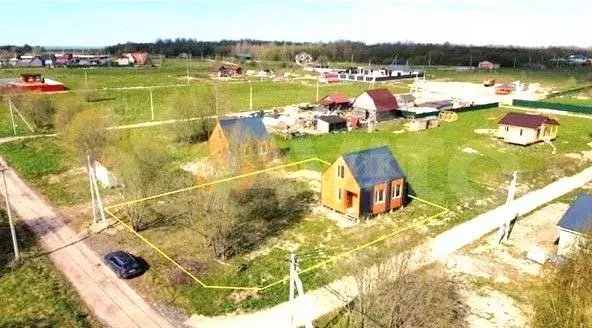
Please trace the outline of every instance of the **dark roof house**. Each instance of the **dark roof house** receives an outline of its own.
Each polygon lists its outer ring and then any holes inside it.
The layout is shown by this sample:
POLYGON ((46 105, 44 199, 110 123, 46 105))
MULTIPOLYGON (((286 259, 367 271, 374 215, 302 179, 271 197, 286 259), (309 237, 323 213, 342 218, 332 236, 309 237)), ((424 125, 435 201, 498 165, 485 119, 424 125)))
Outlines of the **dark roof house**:
POLYGON ((244 118, 237 118, 220 120, 212 132, 208 141, 211 153, 214 158, 233 165, 237 165, 236 160, 245 155, 255 155, 260 158, 267 158, 271 149, 271 142, 267 131, 260 117, 248 117, 244 118))
POLYGON ((370 149, 344 154, 343 158, 352 172, 356 180, 361 188, 371 188, 377 183, 391 180, 401 178, 405 176, 401 167, 394 158, 390 151, 386 146, 370 149))
POLYGON ((395 159, 388 148, 384 146, 345 154, 339 158, 322 174, 321 187, 321 202, 325 206, 354 217, 384 213, 400 207, 404 204, 405 175, 400 165, 395 159))
POLYGON ((559 232, 559 239, 557 251, 557 254, 562 256, 569 257, 575 251, 586 245, 592 238, 592 195, 583 193, 578 196, 571 206, 560 220, 557 225, 559 232))
POLYGON ((592 235, 592 195, 586 194, 580 194, 576 200, 557 224, 559 228, 569 231, 585 235, 592 235))
POLYGON ((246 117, 242 118, 224 119, 219 121, 219 123, 226 136, 233 142, 242 142, 246 140, 255 140, 259 141, 268 139, 268 133, 260 117, 246 117))
POLYGON ((539 128, 542 124, 553 125, 560 125, 558 121, 543 115, 538 115, 526 114, 511 112, 502 118, 498 123, 501 124, 522 127, 528 128, 535 129, 539 128))

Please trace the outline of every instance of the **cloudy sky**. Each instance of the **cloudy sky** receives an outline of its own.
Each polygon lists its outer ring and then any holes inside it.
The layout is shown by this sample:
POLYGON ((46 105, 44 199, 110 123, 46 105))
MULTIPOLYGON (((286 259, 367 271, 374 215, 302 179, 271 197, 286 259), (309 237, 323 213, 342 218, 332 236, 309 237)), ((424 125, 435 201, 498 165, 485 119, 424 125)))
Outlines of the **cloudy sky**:
POLYGON ((203 40, 236 39, 246 38, 266 40, 329 41, 343 39, 374 43, 404 41, 485 45, 556 46, 592 46, 592 30, 589 23, 592 10, 591 0, 540 0, 536 1, 518 0, 509 1, 453 0, 369 0, 313 1, 263 0, 141 1, 9 1, 0 0, 0 20, 5 28, 0 35, 0 44, 25 44, 51 46, 102 46, 129 41, 150 42, 160 38, 188 37, 203 40))

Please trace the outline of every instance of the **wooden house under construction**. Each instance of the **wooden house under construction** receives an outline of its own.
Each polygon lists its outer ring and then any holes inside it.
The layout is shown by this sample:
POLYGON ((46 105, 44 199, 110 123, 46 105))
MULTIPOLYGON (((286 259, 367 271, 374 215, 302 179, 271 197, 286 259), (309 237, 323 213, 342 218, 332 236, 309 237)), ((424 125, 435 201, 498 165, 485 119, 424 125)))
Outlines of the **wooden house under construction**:
POLYGON ((394 210, 404 205, 405 177, 401 167, 387 147, 379 147, 345 154, 340 157, 322 174, 321 187, 321 201, 323 205, 336 211, 355 218, 374 215, 394 210))
POLYGON ((249 117, 247 118, 236 118, 220 120, 217 124, 209 138, 208 142, 212 158, 223 163, 234 164, 241 159, 250 160, 264 160, 270 158, 270 153, 272 149, 272 144, 268 133, 260 117, 249 117))

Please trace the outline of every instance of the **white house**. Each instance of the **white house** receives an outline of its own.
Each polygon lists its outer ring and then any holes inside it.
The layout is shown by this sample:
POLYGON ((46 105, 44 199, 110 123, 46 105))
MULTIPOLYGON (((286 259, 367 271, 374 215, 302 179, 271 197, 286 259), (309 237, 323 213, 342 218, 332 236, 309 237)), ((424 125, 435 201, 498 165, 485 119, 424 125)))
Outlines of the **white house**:
POLYGON ((376 83, 374 82, 388 81, 409 78, 422 77, 425 73, 422 71, 407 65, 392 65, 380 66, 370 65, 365 67, 350 68, 344 71, 340 72, 338 76, 340 80, 367 82, 376 83))
POLYGON ((559 232, 559 240, 557 254, 563 256, 568 257, 572 251, 582 246, 582 244, 590 240, 592 236, 592 195, 586 194, 580 194, 576 200, 560 220, 557 225, 559 232))
POLYGON ((121 185, 119 179, 103 165, 98 161, 94 160, 94 170, 95 176, 97 180, 104 188, 112 188, 121 185))
POLYGON ((502 139, 508 143, 522 145, 528 145, 545 140, 550 141, 556 139, 558 131, 559 122, 556 120, 543 115, 538 115, 518 113, 509 113, 499 121, 497 137, 502 139))

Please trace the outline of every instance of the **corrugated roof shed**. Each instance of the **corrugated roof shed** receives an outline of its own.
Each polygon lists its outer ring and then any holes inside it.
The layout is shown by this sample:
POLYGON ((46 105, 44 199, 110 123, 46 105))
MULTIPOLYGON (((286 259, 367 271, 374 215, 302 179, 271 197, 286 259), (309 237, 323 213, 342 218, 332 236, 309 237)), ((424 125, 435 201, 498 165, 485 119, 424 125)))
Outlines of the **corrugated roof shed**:
POLYGON ((576 232, 582 234, 592 235, 592 195, 586 194, 580 194, 578 197, 558 223, 559 227, 565 230, 576 232))
POLYGON ((543 115, 536 115, 526 114, 511 112, 502 118, 497 124, 502 124, 522 127, 535 129, 539 128, 543 124, 555 125, 559 125, 559 122, 556 120, 543 115))
POLYGON ((226 119, 218 121, 225 134, 229 139, 230 142, 239 142, 252 140, 261 141, 268 139, 268 133, 260 117, 249 117, 247 118, 226 119))
POLYGON ((347 123, 346 119, 343 118, 335 115, 327 115, 325 116, 319 116, 318 119, 321 120, 322 120, 328 123, 333 124, 347 123))
POLYGON ((384 88, 374 89, 365 92, 370 96, 374 103, 376 107, 377 111, 391 111, 396 109, 399 107, 396 99, 393 95, 389 90, 384 88))
POLYGON ((368 189, 374 187, 377 183, 381 183, 404 177, 403 169, 395 159, 387 147, 384 146, 376 148, 349 153, 342 156, 344 160, 352 172, 361 189, 368 189))

